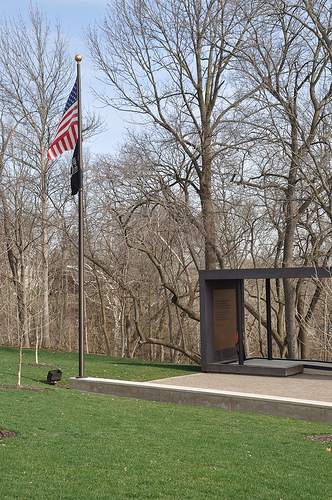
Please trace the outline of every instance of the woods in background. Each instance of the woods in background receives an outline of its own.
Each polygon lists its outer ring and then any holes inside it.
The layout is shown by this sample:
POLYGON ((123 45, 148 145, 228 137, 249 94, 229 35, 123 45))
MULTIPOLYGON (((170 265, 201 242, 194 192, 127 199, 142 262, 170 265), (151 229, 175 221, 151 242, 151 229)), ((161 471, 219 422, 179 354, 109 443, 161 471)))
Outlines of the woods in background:
MULTIPOLYGON (((86 351, 157 360, 200 362, 198 269, 316 266, 331 266, 332 179, 331 174, 331 109, 332 85, 331 10, 328 1, 275 1, 199 0, 115 0, 107 7, 104 19, 85 31, 85 40, 95 64, 96 74, 106 84, 98 100, 127 114, 138 122, 116 154, 98 155, 84 151, 85 205, 85 251, 86 351)), ((60 25, 55 35, 42 11, 31 7, 29 27, 19 17, 14 23, 4 22, 0 28, 0 50, 1 148, 0 152, 1 270, 0 343, 16 344, 22 338, 26 347, 35 345, 70 350, 77 350, 77 223, 75 200, 70 196, 69 171, 70 155, 50 164, 45 155, 72 82, 71 64, 60 25), (22 46, 29 46, 28 57, 21 59, 22 46)), ((273 320, 274 356, 332 360, 330 281, 289 279, 273 284, 273 320)), ((246 315, 247 351, 249 355, 265 354, 265 296, 261 282, 246 283, 246 315)), ((98 120, 86 115, 85 134, 98 133, 98 120)))

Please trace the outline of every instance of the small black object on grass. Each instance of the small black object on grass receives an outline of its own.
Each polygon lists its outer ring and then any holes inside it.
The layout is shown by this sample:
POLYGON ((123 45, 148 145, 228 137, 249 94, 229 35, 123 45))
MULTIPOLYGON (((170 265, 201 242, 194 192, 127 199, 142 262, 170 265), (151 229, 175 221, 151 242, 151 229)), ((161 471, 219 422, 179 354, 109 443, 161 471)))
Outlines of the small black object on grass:
POLYGON ((59 370, 51 370, 48 372, 47 379, 47 383, 53 385, 57 384, 55 383, 61 380, 62 374, 61 370, 57 369, 59 370))

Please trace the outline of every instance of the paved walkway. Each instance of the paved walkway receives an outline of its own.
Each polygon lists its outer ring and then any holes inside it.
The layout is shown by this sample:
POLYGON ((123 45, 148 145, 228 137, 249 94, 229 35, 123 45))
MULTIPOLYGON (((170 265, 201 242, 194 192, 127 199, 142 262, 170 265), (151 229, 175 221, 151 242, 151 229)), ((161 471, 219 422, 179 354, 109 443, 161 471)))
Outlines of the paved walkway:
POLYGON ((256 376, 237 374, 201 373, 146 382, 138 382, 87 377, 83 378, 70 378, 69 383, 71 389, 108 395, 171 403, 206 406, 238 411, 271 415, 332 423, 332 372, 305 369, 303 373, 287 377, 256 376))
POLYGON ((235 392, 300 399, 316 401, 320 401, 332 403, 332 371, 307 369, 305 368, 303 373, 286 377, 277 377, 255 376, 236 374, 202 373, 151 381, 152 383, 204 389, 235 392))

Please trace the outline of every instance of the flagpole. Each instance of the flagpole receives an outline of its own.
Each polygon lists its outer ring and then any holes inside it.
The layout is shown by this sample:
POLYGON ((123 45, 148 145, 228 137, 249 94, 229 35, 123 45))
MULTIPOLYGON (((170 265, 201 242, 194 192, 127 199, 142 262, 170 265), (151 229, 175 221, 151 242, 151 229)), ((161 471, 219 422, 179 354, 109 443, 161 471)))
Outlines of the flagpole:
POLYGON ((84 229, 83 206, 83 180, 82 157, 82 139, 81 116, 81 86, 80 63, 82 59, 82 55, 76 55, 75 59, 77 63, 77 86, 78 108, 78 133, 79 163, 79 175, 80 175, 78 196, 79 226, 79 377, 84 377, 84 229))

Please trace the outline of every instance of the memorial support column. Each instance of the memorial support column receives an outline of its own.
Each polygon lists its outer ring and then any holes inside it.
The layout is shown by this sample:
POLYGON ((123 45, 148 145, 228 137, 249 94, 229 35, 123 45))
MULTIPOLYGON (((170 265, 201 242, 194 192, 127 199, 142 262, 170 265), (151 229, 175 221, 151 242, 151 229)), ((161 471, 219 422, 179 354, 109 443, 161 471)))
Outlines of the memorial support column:
POLYGON ((238 340, 239 346, 239 365, 243 365, 245 360, 244 343, 244 279, 238 279, 237 282, 236 291, 237 313, 238 340))
POLYGON ((267 331, 267 337, 268 355, 268 359, 271 360, 273 359, 272 352, 272 337, 271 316, 271 291, 270 278, 266 279, 266 309, 267 331))

